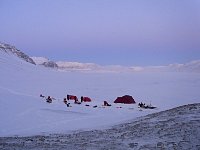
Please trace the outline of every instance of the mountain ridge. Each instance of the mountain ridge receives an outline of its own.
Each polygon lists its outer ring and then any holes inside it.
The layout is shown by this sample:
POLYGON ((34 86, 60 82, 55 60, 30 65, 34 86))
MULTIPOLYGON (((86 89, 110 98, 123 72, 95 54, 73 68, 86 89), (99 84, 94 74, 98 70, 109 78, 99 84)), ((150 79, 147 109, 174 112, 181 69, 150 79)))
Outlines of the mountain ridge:
POLYGON ((45 64, 43 63, 52 62, 54 65, 55 63, 57 67, 52 67, 55 68, 56 68, 62 71, 86 71, 105 72, 148 72, 195 72, 199 73, 200 71, 200 60, 194 60, 183 64, 177 63, 175 63, 163 66, 144 66, 146 67, 140 66, 131 66, 113 65, 107 65, 103 66, 93 63, 83 63, 79 62, 63 61, 59 61, 53 62, 55 61, 51 61, 47 58, 41 57, 31 57, 36 63, 36 64, 43 65, 45 64), (43 61, 40 60, 40 63, 37 63, 38 62, 38 58, 42 59, 43 61))
POLYGON ((79 62, 63 61, 56 61, 56 62, 44 57, 31 57, 19 50, 14 46, 0 42, 0 50, 1 50, 7 53, 11 53, 23 60, 27 62, 35 65, 39 65, 50 68, 56 69, 62 71, 70 71, 97 72, 102 72, 100 73, 107 72, 113 72, 117 73, 122 72, 195 72, 199 73, 200 71, 200 59, 198 60, 194 60, 183 64, 175 63, 163 66, 144 66, 146 67, 140 66, 132 66, 112 65, 107 65, 103 66, 93 63, 83 63, 79 62))
POLYGON ((16 48, 16 47, 9 44, 7 44, 0 42, 0 50, 5 52, 8 53, 14 54, 14 55, 27 62, 35 65, 37 64, 32 60, 34 59, 31 58, 27 55, 21 51, 16 48))

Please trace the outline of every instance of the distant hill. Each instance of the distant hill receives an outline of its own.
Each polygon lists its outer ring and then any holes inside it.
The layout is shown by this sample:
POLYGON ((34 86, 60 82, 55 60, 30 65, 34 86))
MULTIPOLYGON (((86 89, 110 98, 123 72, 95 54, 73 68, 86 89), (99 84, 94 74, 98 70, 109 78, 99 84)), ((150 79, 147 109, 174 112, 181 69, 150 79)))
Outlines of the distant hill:
POLYGON ((44 57, 31 57, 35 62, 37 65, 42 65, 46 67, 53 68, 58 68, 57 62, 56 64, 54 61, 50 61, 50 60, 44 57))
POLYGON ((85 63, 77 62, 63 61, 59 61, 55 62, 44 57, 30 57, 15 47, 11 45, 3 43, 0 42, 0 50, 5 52, 8 53, 13 54, 23 60, 32 64, 39 65, 41 65, 45 67, 57 69, 63 71, 84 71, 89 72, 87 71, 94 72, 121 72, 200 72, 200 60, 196 60, 183 64, 175 63, 163 66, 144 66, 146 67, 138 66, 131 66, 111 65, 103 66, 93 63, 85 63))
POLYGON ((81 71, 100 72, 144 72, 200 72, 200 60, 195 60, 184 64, 180 64, 176 63, 163 66, 144 66, 146 67, 138 66, 129 66, 115 65, 111 65, 103 66, 93 63, 85 63, 77 62, 63 61, 59 61, 55 62, 43 57, 31 57, 36 63, 38 65, 42 65, 46 67, 57 68, 60 70, 69 71, 81 71))

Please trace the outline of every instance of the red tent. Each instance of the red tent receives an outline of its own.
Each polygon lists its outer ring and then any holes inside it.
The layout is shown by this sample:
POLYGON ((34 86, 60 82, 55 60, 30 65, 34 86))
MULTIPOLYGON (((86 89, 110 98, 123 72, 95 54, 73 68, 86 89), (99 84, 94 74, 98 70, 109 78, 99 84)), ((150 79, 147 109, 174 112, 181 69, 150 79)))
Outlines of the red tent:
POLYGON ((121 97, 117 97, 117 99, 113 102, 115 103, 119 103, 130 104, 134 104, 135 102, 132 96, 126 95, 121 97))
POLYGON ((81 102, 91 102, 91 99, 89 97, 85 97, 81 96, 81 102))

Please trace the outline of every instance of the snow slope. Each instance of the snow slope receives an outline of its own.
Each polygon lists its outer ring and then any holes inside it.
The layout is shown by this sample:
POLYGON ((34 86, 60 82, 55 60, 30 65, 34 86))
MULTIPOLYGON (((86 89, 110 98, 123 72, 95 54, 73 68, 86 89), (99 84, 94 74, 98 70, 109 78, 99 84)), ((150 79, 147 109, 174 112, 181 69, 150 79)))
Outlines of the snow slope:
POLYGON ((48 62, 50 60, 44 57, 31 57, 37 65, 40 65, 44 63, 44 62, 48 62))
POLYGON ((104 130, 82 131, 77 132, 70 134, 56 134, 45 136, 18 137, 0 138, 0 147, 2 150, 17 149, 21 150, 32 149, 57 149, 62 150, 70 149, 83 150, 108 150, 112 149, 117 150, 133 150, 131 149, 138 150, 158 150, 163 149, 172 150, 190 150, 188 149, 196 150, 200 150, 200 102, 195 104, 191 104, 175 108, 169 110, 148 115, 147 116, 135 119, 123 124, 117 125, 109 129, 104 130))
POLYGON ((11 45, 0 42, 0 51, 4 51, 4 52, 12 54, 25 61, 35 65, 35 63, 32 58, 31 58, 27 55, 13 46, 11 45))
POLYGON ((198 73, 179 73, 175 72, 171 73, 156 72, 120 73, 104 73, 62 72, 38 66, 33 65, 24 61, 13 55, 0 51, 0 74, 1 72, 0 82, 0 137, 17 135, 21 136, 56 133, 66 133, 77 130, 86 130, 107 128, 112 125, 125 122, 128 120, 151 113, 163 110, 184 104, 199 102, 200 77, 198 73), (141 101, 148 103, 151 103, 159 107, 155 110, 146 110, 140 111, 136 104, 130 105, 117 105, 113 103, 117 96, 121 96, 126 94, 133 95, 137 103, 141 101), (93 101, 88 108, 84 104, 78 105, 71 103, 72 107, 67 108, 62 101, 67 94, 76 94, 79 99, 82 95, 91 97, 93 101), (39 97, 40 94, 53 96, 56 100, 51 104, 47 104, 44 99, 39 97), (107 100, 113 107, 102 108, 103 100, 107 100), (97 108, 93 108, 94 104, 99 106, 97 108))

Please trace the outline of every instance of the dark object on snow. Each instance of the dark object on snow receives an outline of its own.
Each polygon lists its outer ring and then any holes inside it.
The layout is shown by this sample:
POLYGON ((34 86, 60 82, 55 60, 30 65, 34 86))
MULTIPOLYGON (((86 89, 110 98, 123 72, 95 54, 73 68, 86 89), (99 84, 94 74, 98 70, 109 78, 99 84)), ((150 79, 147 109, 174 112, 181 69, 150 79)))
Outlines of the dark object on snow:
POLYGON ((67 95, 67 100, 73 100, 78 101, 78 100, 77 96, 73 95, 67 95))
POLYGON ((68 103, 66 98, 64 98, 63 102, 68 106, 66 107, 70 107, 70 103, 68 103))
POLYGON ((67 103, 67 99, 65 97, 63 101, 66 105, 67 103))
POLYGON ((142 102, 137 105, 140 107, 144 107, 146 105, 142 103, 142 102))
POLYGON ((93 108, 97 108, 97 105, 96 105, 94 106, 93 107, 93 108))
POLYGON ((85 106, 91 106, 87 104, 86 104, 85 106))
POLYGON ((110 106, 112 105, 107 103, 109 102, 106 101, 104 101, 104 106, 110 106))
POLYGON ((149 105, 145 105, 145 103, 141 103, 143 102, 139 103, 138 105, 140 108, 149 109, 155 109, 157 107, 149 105))
POLYGON ((50 96, 48 96, 46 100, 46 102, 51 103, 52 103, 52 100, 50 96))
POLYGON ((70 107, 70 103, 65 104, 68 106, 66 107, 70 107))
POLYGON ((157 107, 153 106, 148 106, 147 104, 146 109, 155 109, 157 107))
POLYGON ((81 102, 91 102, 91 99, 89 97, 85 97, 81 96, 81 102))
POLYGON ((130 104, 134 104, 135 102, 132 96, 126 95, 121 97, 117 97, 117 99, 113 102, 115 103, 119 103, 130 104))
POLYGON ((45 96, 41 94, 40 93, 40 97, 45 98, 45 96))
POLYGON ((81 102, 77 101, 73 102, 76 104, 81 104, 81 102))
POLYGON ((115 107, 118 108, 123 108, 121 106, 119 107, 115 107))

